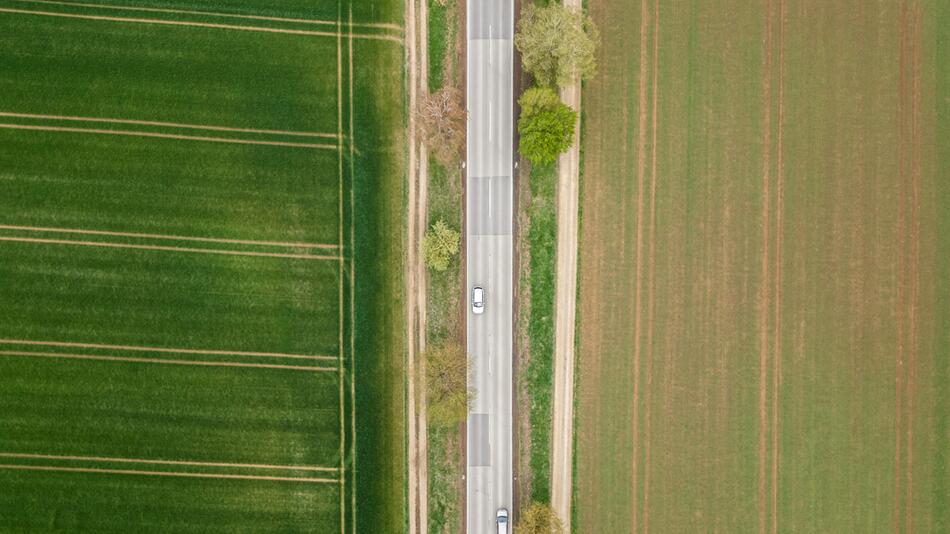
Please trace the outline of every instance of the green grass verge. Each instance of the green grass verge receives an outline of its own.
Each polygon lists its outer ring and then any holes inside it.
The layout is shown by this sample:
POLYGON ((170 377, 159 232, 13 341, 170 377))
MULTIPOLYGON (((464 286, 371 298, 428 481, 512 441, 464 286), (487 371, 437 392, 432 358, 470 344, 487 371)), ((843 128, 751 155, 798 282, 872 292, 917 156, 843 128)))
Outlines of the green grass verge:
MULTIPOLYGON (((428 431, 429 489, 429 533, 446 533, 455 532, 461 523, 461 510, 459 481, 464 473, 459 452, 460 442, 460 426, 449 428, 429 425, 428 431)), ((462 333, 460 292, 462 288, 460 259, 456 258, 451 263, 448 270, 442 273, 429 271, 427 294, 427 341, 430 346, 448 341, 461 341, 462 333)), ((454 229, 461 229, 461 199, 462 189, 459 169, 446 169, 430 157, 428 199, 429 225, 442 218, 454 229)))
POLYGON ((449 2, 445 7, 434 1, 429 3, 428 12, 428 84, 430 92, 434 92, 441 88, 443 84, 445 60, 446 54, 450 53, 449 49, 451 45, 450 39, 454 34, 454 29, 449 26, 452 20, 450 11, 454 10, 454 3, 449 2))
POLYGON ((530 358, 522 377, 530 402, 531 447, 530 464, 532 480, 530 501, 548 503, 550 496, 550 460, 553 384, 555 262, 557 227, 556 200, 556 167, 532 167, 529 178, 531 194, 529 213, 528 243, 530 258, 530 273, 529 286, 531 306, 528 327, 530 358))

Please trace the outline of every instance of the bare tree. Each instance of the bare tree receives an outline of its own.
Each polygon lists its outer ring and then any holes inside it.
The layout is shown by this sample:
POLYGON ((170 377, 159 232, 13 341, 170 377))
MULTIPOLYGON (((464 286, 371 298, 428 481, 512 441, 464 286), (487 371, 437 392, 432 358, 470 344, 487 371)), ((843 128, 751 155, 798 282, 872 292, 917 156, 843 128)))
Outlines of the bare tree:
POLYGON ((426 350, 426 373, 428 408, 428 418, 431 423, 442 426, 457 424, 465 420, 473 391, 468 389, 468 366, 466 354, 459 342, 447 341, 437 345, 430 345, 426 350))
POLYGON ((429 95, 421 101, 416 112, 419 122, 422 135, 430 150, 440 163, 448 167, 455 165, 458 161, 460 154, 465 142, 467 115, 461 104, 461 94, 459 90, 453 87, 446 87, 429 95))

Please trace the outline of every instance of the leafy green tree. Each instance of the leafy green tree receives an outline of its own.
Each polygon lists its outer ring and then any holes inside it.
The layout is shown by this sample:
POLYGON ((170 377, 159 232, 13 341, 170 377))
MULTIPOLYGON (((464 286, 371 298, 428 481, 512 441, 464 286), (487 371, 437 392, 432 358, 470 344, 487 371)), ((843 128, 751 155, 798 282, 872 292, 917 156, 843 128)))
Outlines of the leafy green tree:
POLYGON ((444 220, 439 219, 424 236, 422 245, 425 262, 427 266, 437 271, 445 271, 448 267, 451 260, 459 252, 460 240, 460 233, 447 225, 444 220))
POLYGON ((426 374, 428 419, 433 424, 447 426, 460 423, 466 419, 471 395, 468 385, 468 371, 467 356, 458 342, 444 342, 437 345, 430 345, 426 351, 426 374))
POLYGON ((599 33, 590 17, 578 9, 566 8, 559 1, 540 8, 529 1, 522 12, 515 38, 515 44, 521 53, 524 68, 532 74, 539 84, 546 86, 562 86, 571 83, 575 74, 583 80, 591 78, 596 73, 596 61, 595 54, 599 39, 599 33))
POLYGON ((550 507, 541 503, 535 502, 521 514, 516 531, 522 534, 561 534, 563 531, 563 527, 559 519, 550 507))
POLYGON ((561 102, 557 94, 549 88, 532 88, 525 91, 519 100, 521 107, 521 114, 518 123, 520 153, 534 165, 546 165, 555 161, 559 154, 567 150, 572 144, 577 116, 576 112, 561 102))

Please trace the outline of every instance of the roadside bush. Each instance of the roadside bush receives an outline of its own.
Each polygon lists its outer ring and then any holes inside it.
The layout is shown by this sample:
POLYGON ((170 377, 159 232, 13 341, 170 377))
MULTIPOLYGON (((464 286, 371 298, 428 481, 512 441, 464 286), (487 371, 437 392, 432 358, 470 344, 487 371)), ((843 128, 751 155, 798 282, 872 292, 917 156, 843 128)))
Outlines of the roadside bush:
POLYGON ((563 527, 560 521, 549 506, 536 502, 524 511, 519 519, 517 531, 521 534, 561 534, 563 531, 563 527))
POLYGON ((460 240, 460 233, 447 225, 444 220, 438 219, 424 236, 422 245, 425 263, 430 268, 440 272, 445 271, 448 267, 451 260, 459 252, 460 240))

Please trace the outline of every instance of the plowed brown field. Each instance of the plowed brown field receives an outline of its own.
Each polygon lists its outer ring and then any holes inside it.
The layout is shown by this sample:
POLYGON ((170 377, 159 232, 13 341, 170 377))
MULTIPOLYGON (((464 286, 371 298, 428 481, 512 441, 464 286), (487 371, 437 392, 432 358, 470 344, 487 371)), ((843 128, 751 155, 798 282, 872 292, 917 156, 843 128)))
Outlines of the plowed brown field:
POLYGON ((604 37, 598 77, 586 85, 580 267, 575 532, 755 532, 946 531, 950 526, 947 498, 950 478, 950 188, 950 4, 924 0, 876 4, 860 1, 671 2, 590 0, 589 8, 604 37))

